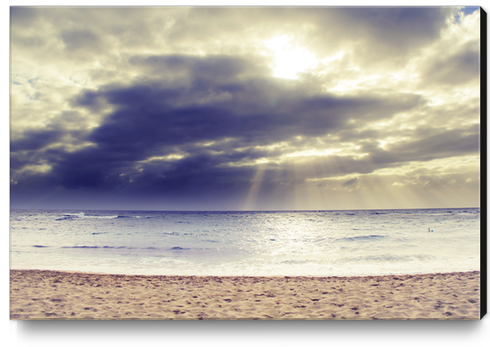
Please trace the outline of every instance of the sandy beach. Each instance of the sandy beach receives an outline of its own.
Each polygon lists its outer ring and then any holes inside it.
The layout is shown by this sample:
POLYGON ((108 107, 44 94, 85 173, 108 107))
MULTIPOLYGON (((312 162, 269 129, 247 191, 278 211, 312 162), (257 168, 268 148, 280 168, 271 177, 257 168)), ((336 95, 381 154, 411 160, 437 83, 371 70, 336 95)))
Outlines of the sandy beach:
POLYGON ((117 275, 35 270, 10 270, 10 319, 17 320, 188 320, 206 319, 223 320, 250 319, 271 320, 321 320, 344 319, 352 320, 393 319, 434 319, 438 320, 479 319, 480 309, 480 271, 434 274, 349 277, 241 277, 117 275))

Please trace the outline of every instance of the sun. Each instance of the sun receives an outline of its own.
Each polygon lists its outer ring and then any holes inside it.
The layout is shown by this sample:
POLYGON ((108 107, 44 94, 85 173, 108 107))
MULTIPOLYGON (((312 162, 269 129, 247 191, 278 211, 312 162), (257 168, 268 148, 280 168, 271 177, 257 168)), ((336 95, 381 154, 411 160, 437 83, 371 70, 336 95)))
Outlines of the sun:
POLYGON ((281 35, 265 41, 264 44, 267 49, 267 54, 272 56, 274 62, 273 69, 273 73, 275 77, 290 79, 296 79, 300 76, 298 74, 316 66, 319 60, 310 51, 294 42, 292 38, 285 35, 281 35))

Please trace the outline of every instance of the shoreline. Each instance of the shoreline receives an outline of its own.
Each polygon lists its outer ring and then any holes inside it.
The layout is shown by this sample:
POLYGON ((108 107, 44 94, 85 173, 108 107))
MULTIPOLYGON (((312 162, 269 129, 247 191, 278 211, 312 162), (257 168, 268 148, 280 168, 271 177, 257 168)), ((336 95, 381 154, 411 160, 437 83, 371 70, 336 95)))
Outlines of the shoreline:
POLYGON ((39 272, 67 274, 84 274, 89 275, 112 276, 143 277, 175 277, 198 278, 206 277, 207 278, 213 277, 218 278, 299 278, 346 278, 385 277, 422 276, 433 275, 472 274, 476 274, 480 275, 481 270, 453 271, 447 271, 424 273, 410 273, 390 274, 368 275, 301 275, 303 276, 295 275, 186 275, 168 274, 164 275, 152 274, 141 274, 121 273, 117 272, 111 273, 91 271, 65 270, 40 269, 34 268, 10 268, 9 272, 39 272))
POLYGON ((393 319, 412 319, 471 320, 480 319, 480 271, 421 274, 330 277, 310 276, 212 276, 138 275, 109 274, 48 270, 30 270, 10 269, 10 318, 14 320, 130 320, 188 320, 205 319, 218 320, 255 319, 272 320, 393 319))

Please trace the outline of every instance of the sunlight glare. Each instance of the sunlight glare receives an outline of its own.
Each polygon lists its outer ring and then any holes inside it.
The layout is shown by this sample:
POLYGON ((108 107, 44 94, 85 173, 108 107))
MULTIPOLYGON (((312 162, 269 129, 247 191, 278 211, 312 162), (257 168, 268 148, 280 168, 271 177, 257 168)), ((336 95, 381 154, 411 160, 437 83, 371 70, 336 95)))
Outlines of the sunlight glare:
POLYGON ((303 72, 317 65, 318 61, 314 55, 306 49, 295 44, 290 37, 283 35, 266 41, 265 45, 272 54, 275 64, 273 70, 275 77, 290 79, 297 79, 300 72, 303 72))

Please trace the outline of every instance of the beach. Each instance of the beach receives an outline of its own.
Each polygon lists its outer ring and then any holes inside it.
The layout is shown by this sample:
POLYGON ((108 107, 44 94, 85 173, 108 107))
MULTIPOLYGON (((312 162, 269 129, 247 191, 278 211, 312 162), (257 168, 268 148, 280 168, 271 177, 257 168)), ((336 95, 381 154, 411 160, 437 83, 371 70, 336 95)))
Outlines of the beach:
POLYGON ((480 271, 405 275, 341 277, 323 277, 281 276, 265 277, 243 276, 155 276, 104 274, 39 270, 10 270, 10 318, 14 320, 249 320, 257 319, 262 320, 389 320, 424 319, 439 320, 480 319, 480 271))

